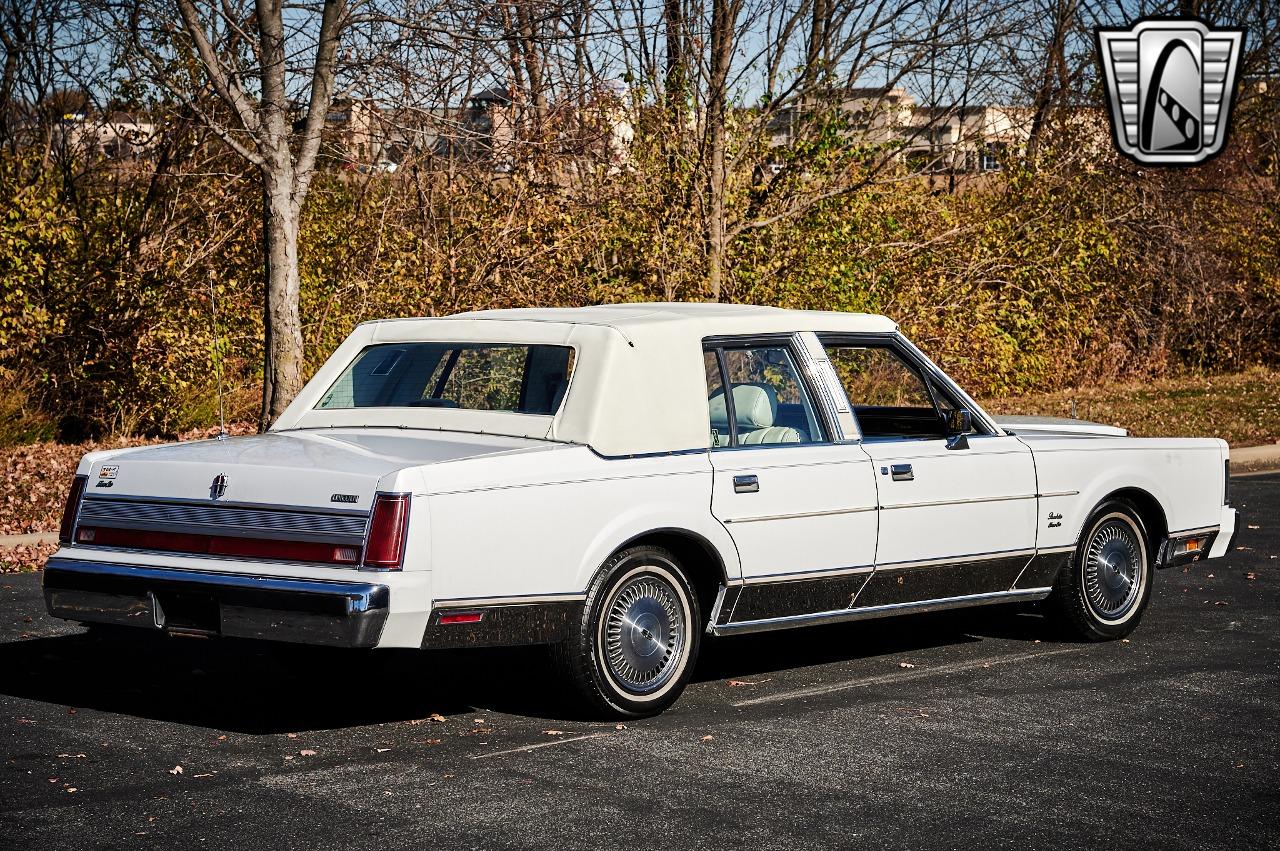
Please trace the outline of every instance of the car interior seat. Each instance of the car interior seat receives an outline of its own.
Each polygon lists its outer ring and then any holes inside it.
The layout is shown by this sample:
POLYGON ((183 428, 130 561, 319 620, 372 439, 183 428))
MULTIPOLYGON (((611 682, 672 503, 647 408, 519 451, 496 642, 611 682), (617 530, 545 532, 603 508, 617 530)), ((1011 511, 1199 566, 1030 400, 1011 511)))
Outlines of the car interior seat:
MULTIPOLYGON (((775 425, 778 408, 777 392, 770 385, 762 383, 744 383, 734 385, 732 390, 739 445, 752 445, 798 443, 808 442, 806 436, 798 429, 775 425)), ((713 447, 729 446, 730 434, 727 408, 723 391, 717 391, 709 399, 713 447)))

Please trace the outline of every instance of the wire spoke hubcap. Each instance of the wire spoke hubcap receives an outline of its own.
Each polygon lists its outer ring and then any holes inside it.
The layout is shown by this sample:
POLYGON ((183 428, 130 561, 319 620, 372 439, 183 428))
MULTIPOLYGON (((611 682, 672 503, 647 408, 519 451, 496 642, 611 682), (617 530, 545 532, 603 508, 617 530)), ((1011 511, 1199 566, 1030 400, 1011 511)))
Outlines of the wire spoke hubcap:
POLYGON ((684 648, 686 628, 684 610, 674 589, 662 579, 652 576, 640 576, 625 583, 616 590, 606 611, 603 633, 604 656, 610 673, 623 689, 642 695, 658 690, 674 675, 684 648))
POLYGON ((1083 574, 1085 596, 1090 606, 1099 617, 1109 620, 1121 618, 1135 605, 1141 591, 1143 551, 1132 528, 1122 520, 1114 519, 1105 522, 1096 529, 1086 551, 1083 574))

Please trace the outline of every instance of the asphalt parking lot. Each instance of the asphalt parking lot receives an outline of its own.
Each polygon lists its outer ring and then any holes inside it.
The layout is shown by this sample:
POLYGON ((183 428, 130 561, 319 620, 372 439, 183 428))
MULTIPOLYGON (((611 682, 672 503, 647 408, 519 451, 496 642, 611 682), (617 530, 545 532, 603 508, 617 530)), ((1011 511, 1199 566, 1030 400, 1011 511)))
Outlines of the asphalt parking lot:
POLYGON ((541 671, 538 651, 371 655, 189 639, 110 640, 45 616, 36 575, 0 575, 0 848, 362 848, 971 847, 1259 848, 1280 846, 1280 474, 1236 478, 1232 496, 1246 523, 1229 557, 1159 573, 1147 618, 1129 642, 1086 646, 1057 639, 1034 610, 987 609, 709 641, 696 680, 673 710, 655 719, 619 725, 576 717, 541 671))

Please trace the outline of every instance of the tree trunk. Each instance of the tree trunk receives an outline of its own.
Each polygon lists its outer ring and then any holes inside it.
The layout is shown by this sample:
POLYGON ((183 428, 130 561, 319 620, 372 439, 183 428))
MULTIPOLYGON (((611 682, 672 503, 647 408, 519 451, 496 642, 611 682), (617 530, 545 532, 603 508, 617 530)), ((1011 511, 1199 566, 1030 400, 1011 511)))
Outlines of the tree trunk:
POLYGON ((299 301, 300 287, 297 250, 298 220, 287 183, 263 176, 264 291, 264 382, 260 426, 264 430, 279 417, 303 386, 303 343, 299 301))
POLYGON ((710 40, 710 74, 706 116, 708 152, 706 228, 707 278, 712 300, 719 301, 721 297, 726 235, 726 155, 727 137, 726 120, 728 93, 727 88, 736 30, 735 23, 741 0, 713 0, 710 40))

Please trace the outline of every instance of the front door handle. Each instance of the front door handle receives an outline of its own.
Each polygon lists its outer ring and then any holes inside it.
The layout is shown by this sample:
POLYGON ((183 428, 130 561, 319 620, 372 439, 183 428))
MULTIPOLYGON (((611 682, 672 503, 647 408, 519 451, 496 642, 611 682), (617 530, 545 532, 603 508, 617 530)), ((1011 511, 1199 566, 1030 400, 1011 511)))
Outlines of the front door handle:
POLYGON ((895 464, 890 467, 892 481, 914 481, 914 475, 912 465, 908 464, 895 464))
POLYGON ((734 489, 735 493, 756 493, 760 489, 757 475, 739 475, 733 477, 734 489))

